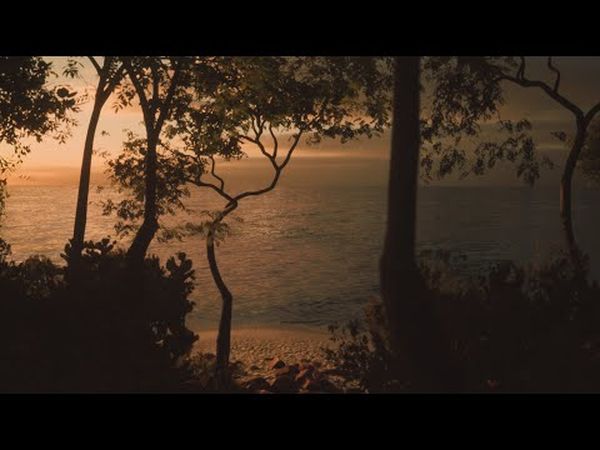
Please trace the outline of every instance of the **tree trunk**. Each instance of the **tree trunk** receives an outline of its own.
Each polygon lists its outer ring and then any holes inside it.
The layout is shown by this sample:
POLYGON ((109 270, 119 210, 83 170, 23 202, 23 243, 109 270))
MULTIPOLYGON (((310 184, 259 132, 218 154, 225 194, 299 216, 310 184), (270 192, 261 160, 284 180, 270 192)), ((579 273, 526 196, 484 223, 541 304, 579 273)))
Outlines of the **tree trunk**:
POLYGON ((400 298, 408 292, 416 280, 415 243, 417 179, 420 138, 419 121, 420 102, 419 95, 419 57, 396 57, 395 62, 393 120, 388 195, 387 227, 380 270, 382 295, 388 315, 390 330, 393 337, 397 342, 402 327, 400 320, 402 315, 400 298))
POLYGON ((218 388, 227 388, 229 380, 228 372, 231 340, 232 305, 233 297, 222 278, 217 263, 214 244, 213 231, 210 231, 206 241, 207 257, 211 274, 222 298, 222 308, 217 339, 216 354, 216 371, 218 388))
POLYGON ((576 240, 573 226, 572 215, 572 182, 577 162, 585 142, 586 126, 578 121, 577 126, 577 133, 572 147, 569 153, 563 172, 560 185, 560 215, 566 247, 576 268, 581 268, 581 255, 576 240))
POLYGON ((451 361, 449 344, 437 319, 431 304, 426 296, 426 289, 415 260, 416 210, 420 140, 420 84, 419 80, 420 62, 419 57, 397 57, 395 63, 394 103, 388 198, 388 214, 386 234, 380 269, 381 279, 381 291, 387 315, 392 348, 397 357, 405 363, 407 373, 399 376, 408 376, 413 388, 419 391, 446 391, 458 389, 459 377, 451 361))
POLYGON ((157 155, 156 150, 158 143, 158 138, 152 131, 148 135, 147 151, 145 159, 145 172, 144 176, 145 188, 144 215, 143 223, 138 230, 128 250, 127 255, 128 259, 134 263, 141 264, 147 252, 148 248, 158 229, 157 188, 157 155))
POLYGON ((87 214, 90 178, 94 141, 97 126, 99 122, 101 111, 108 97, 104 92, 106 80, 101 76, 98 84, 93 108, 88 127, 84 146, 80 176, 79 186, 76 210, 73 237, 71 243, 71 266, 76 267, 79 261, 83 247, 87 220, 87 214))

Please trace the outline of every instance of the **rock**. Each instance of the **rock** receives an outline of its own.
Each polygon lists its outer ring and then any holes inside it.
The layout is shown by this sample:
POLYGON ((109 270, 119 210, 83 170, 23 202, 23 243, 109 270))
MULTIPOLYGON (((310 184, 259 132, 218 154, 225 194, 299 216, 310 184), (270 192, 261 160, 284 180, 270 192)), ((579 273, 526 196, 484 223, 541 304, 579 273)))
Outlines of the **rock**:
POLYGON ((341 376, 345 375, 344 371, 341 370, 337 368, 331 368, 333 369, 328 369, 322 370, 322 373, 326 375, 341 376))
POLYGON ((270 387, 271 391, 278 393, 292 393, 297 392, 297 388, 292 378, 286 375, 278 376, 273 382, 270 387))
POLYGON ((286 366, 285 362, 278 358, 273 358, 271 363, 269 364, 269 368, 272 370, 276 369, 280 369, 286 366))
POLYGON ((267 389, 271 386, 270 385, 266 379, 262 377, 255 377, 245 382, 244 384, 246 388, 252 391, 258 391, 267 389))
POLYGON ((308 368, 301 369, 298 373, 295 378, 295 381, 300 384, 303 385, 307 379, 312 379, 312 375, 314 371, 314 368, 310 367, 306 367, 308 368))
POLYGON ((302 386, 302 389, 312 392, 316 392, 320 391, 321 387, 320 388, 320 383, 315 380, 308 378, 308 380, 307 378, 302 386))
POLYGON ((276 377, 284 375, 287 375, 293 378, 294 378, 299 371, 297 365, 292 365, 290 366, 286 366, 279 368, 274 371, 276 377))
POLYGON ((320 389, 322 392, 329 393, 340 393, 341 391, 336 385, 329 380, 325 379, 323 379, 318 382, 319 386, 320 384, 320 389))
POLYGON ((259 394, 272 394, 272 392, 269 392, 271 391, 264 389, 262 389, 257 392, 259 394))
POLYGON ((260 370, 260 366, 259 368, 257 365, 253 365, 249 367, 249 370, 256 371, 260 370))

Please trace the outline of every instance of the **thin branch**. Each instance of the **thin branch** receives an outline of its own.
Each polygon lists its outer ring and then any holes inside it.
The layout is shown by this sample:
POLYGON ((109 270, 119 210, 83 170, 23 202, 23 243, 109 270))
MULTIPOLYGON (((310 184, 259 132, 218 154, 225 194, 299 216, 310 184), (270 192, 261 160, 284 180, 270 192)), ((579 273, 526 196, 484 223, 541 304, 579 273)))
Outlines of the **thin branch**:
POLYGON ((275 188, 282 172, 285 167, 289 162, 293 153, 296 148, 303 133, 302 129, 295 137, 294 141, 287 154, 282 164, 278 166, 275 164, 275 172, 274 177, 270 184, 266 187, 258 190, 252 191, 247 191, 239 194, 232 199, 236 202, 242 199, 251 196, 255 196, 263 194, 272 190, 275 188))
POLYGON ((558 93, 561 77, 561 72, 553 65, 552 60, 552 56, 549 56, 547 61, 547 65, 550 70, 556 74, 556 77, 553 89, 554 93, 558 93))
POLYGON ((96 70, 99 76, 102 76, 102 68, 99 64, 95 59, 94 57, 90 56, 88 56, 88 58, 92 63, 96 70))
POLYGON ((150 121, 150 111, 148 103, 144 89, 136 75, 134 69, 131 64, 128 58, 124 58, 123 63, 127 71, 137 93, 144 116, 146 124, 147 130, 152 131, 154 123, 150 121))
POLYGON ((599 102, 590 109, 587 114, 586 113, 584 120, 588 125, 591 121, 600 110, 600 102, 599 102))
POLYGON ((159 131, 170 113, 172 105, 172 100, 174 96, 175 91, 178 86, 179 77, 181 72, 179 66, 175 64, 175 71, 171 80, 167 95, 162 105, 159 117, 156 123, 156 129, 159 131))
POLYGON ((520 56, 520 64, 516 77, 519 79, 524 79, 525 75, 526 64, 526 60, 524 56, 520 56))
POLYGON ((278 141, 273 131, 272 126, 273 125, 269 124, 269 133, 270 133, 273 140, 273 153, 272 155, 275 160, 277 158, 278 146, 278 141))
POLYGON ((106 87, 104 93, 106 95, 110 95, 108 94, 112 93, 115 88, 123 78, 124 76, 124 71, 125 67, 122 63, 115 72, 110 78, 109 82, 106 87))
POLYGON ((209 157, 211 161, 211 175, 220 182, 220 189, 224 191, 225 182, 224 179, 217 175, 215 171, 215 166, 216 162, 214 157, 215 156, 211 155, 209 157))
POLYGON ((502 75, 495 81, 502 81, 504 80, 512 82, 523 87, 536 87, 541 89, 550 97, 564 107, 569 110, 575 115, 577 119, 583 119, 583 113, 581 109, 563 96, 553 90, 549 85, 544 82, 536 80, 531 80, 508 75, 502 75))
POLYGON ((186 181, 199 187, 206 187, 211 189, 218 193, 222 197, 230 203, 235 202, 235 199, 222 189, 219 187, 211 183, 204 182, 200 179, 187 178, 186 181))

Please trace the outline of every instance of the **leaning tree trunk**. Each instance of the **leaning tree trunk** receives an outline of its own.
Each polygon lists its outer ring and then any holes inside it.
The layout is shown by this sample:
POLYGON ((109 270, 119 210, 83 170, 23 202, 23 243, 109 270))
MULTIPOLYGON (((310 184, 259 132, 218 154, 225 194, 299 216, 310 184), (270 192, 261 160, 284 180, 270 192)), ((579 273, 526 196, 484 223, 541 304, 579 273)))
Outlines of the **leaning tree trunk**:
POLYGON ((572 261, 577 269, 581 269, 581 255, 576 240, 573 226, 572 213, 572 183, 576 165, 585 142, 585 125, 578 121, 576 136, 564 167, 560 185, 560 213, 562 228, 566 246, 572 261))
POLYGON ((71 243, 71 265, 75 270, 78 265, 83 247, 87 220, 88 198, 89 194, 90 178, 94 141, 97 126, 99 122, 101 111, 108 97, 104 92, 106 80, 101 76, 97 88, 93 109, 88 126, 84 147, 81 168, 73 236, 71 243))
POLYGON ((420 57, 397 57, 395 61, 395 75, 392 138, 388 193, 388 214, 384 250, 380 264, 381 290, 388 320, 392 349, 398 358, 404 361, 410 381, 416 390, 423 391, 450 390, 454 388, 457 379, 450 363, 449 348, 429 302, 425 295, 424 284, 415 260, 416 208, 420 138, 420 57))
POLYGON ((142 264, 148 248, 158 229, 157 189, 157 153, 156 153, 158 138, 149 132, 149 137, 147 145, 147 151, 145 159, 145 172, 144 176, 145 186, 144 216, 142 224, 138 230, 127 252, 127 256, 130 261, 135 264, 142 264))
POLYGON ((218 388, 227 388, 229 379, 228 371, 231 341, 232 305, 233 297, 221 276, 218 266, 215 253, 214 236, 214 230, 210 230, 206 240, 206 247, 207 257, 211 274, 222 298, 222 308, 218 332, 216 350, 216 372, 218 388))

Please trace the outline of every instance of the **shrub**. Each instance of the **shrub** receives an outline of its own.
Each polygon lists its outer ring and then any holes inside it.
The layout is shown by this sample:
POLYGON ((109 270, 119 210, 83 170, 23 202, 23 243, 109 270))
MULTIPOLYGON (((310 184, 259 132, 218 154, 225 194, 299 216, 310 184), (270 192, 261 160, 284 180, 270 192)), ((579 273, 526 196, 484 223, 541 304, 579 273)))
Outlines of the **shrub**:
POLYGON ((163 268, 156 257, 146 258, 143 268, 134 271, 128 266, 124 253, 114 250, 114 244, 105 239, 99 242, 86 242, 77 280, 67 278, 70 248, 67 244, 65 255, 67 268, 58 267, 46 258, 33 257, 20 264, 5 261, 0 263, 0 365, 0 390, 12 392, 149 392, 178 390, 190 375, 188 355, 197 337, 185 325, 185 318, 194 306, 188 298, 193 288, 192 262, 182 253, 169 259, 163 268))
MULTIPOLYGON (((597 283, 589 281, 587 265, 583 272, 575 270, 567 256, 559 253, 538 266, 521 267, 511 262, 496 264, 483 275, 467 279, 456 276, 443 260, 422 265, 421 271, 427 287, 421 300, 430 304, 432 313, 431 323, 440 324, 441 334, 451 350, 452 364, 459 368, 463 390, 473 392, 576 392, 600 390, 600 289, 597 283)), ((332 328, 333 339, 338 345, 337 349, 326 353, 326 357, 344 371, 347 378, 358 382, 364 390, 371 392, 410 390, 411 382, 400 358, 394 357, 385 333, 385 313, 381 304, 371 304, 367 324, 352 323, 343 328, 332 328)))

